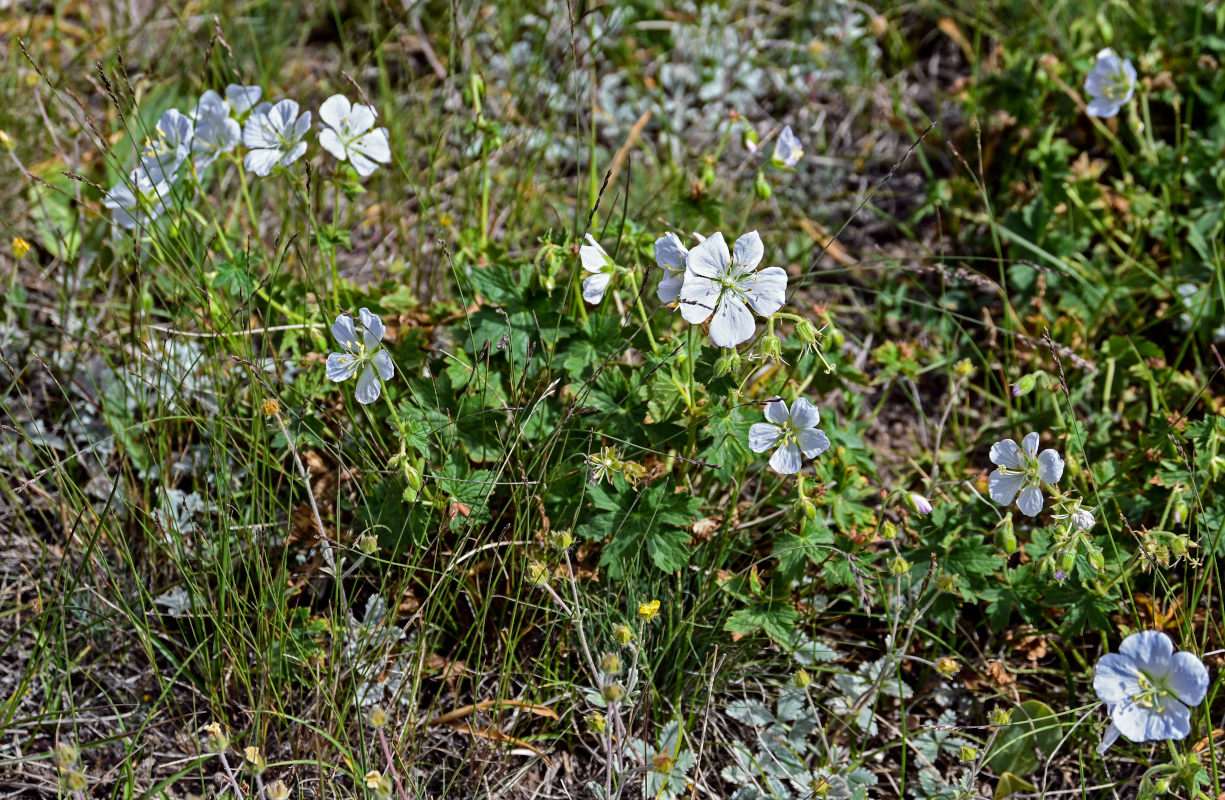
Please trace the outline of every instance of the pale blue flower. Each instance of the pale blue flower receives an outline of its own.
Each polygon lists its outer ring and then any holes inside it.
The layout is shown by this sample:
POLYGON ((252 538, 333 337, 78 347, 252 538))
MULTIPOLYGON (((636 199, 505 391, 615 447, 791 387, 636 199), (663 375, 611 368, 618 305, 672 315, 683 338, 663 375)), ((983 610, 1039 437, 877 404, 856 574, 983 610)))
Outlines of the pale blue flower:
POLYGON ((165 182, 173 183, 180 166, 190 153, 194 132, 193 120, 176 109, 169 109, 161 117, 152 136, 147 140, 141 154, 140 166, 153 183, 165 182))
POLYGON ((1008 439, 995 443, 990 449, 990 460, 998 466, 989 479, 989 494, 994 501, 1005 506, 1010 505, 1015 499, 1020 510, 1028 516, 1034 517, 1043 509, 1044 500, 1040 485, 1044 482, 1050 485, 1058 484, 1064 469, 1064 460, 1054 449, 1047 449, 1038 454, 1039 433, 1029 433, 1023 440, 1023 447, 1019 447, 1014 440, 1008 439))
POLYGON ((779 267, 756 270, 764 255, 764 246, 758 233, 753 231, 738 238, 731 253, 721 233, 714 234, 688 252, 684 280, 678 296, 682 315, 689 323, 700 324, 711 318, 710 331, 712 343, 722 347, 734 347, 752 337, 755 330, 755 322, 749 307, 765 318, 779 310, 786 299, 787 273, 779 267))
POLYGON ((321 146, 339 160, 348 160, 360 176, 367 177, 381 164, 389 163, 391 158, 387 128, 373 128, 377 113, 370 107, 360 104, 352 104, 345 96, 337 94, 327 99, 320 108, 319 115, 326 128, 318 135, 321 146))
POLYGON ((233 110, 234 114, 240 117, 256 106, 262 95, 262 89, 258 86, 243 86, 235 84, 231 84, 226 87, 226 98, 233 110))
POLYGON ((677 235, 670 232, 655 241, 655 256, 658 266, 662 269, 664 274, 657 288, 657 296, 661 302, 672 303, 678 300, 682 286, 689 252, 677 235))
POLYGON ((805 154, 801 143, 788 124, 781 132, 776 142, 771 161, 774 166, 781 169, 792 168, 805 154))
POLYGON ((819 410, 804 398, 798 398, 789 411, 786 403, 780 399, 770 400, 765 407, 766 423, 754 423, 749 429, 749 445, 751 450, 758 453, 774 449, 768 465, 779 474, 793 474, 799 472, 802 465, 802 456, 814 458, 828 449, 831 443, 824 432, 816 428, 819 421, 819 410))
POLYGON ((332 326, 332 331, 343 352, 329 354, 326 366, 326 376, 335 383, 350 379, 359 372, 355 396, 359 403, 368 404, 377 400, 381 392, 380 376, 385 381, 391 379, 394 373, 393 362, 388 352, 380 346, 386 328, 378 316, 363 307, 359 312, 360 337, 352 316, 341 314, 332 326))
POLYGON ((1109 47, 1098 52, 1096 64, 1086 78, 1084 86, 1086 92, 1092 99, 1087 108, 1087 113, 1091 116, 1106 118, 1115 116, 1119 111, 1133 96, 1137 72, 1129 59, 1121 59, 1109 47))
POLYGON ((1208 670, 1197 656, 1187 651, 1174 652, 1172 641, 1166 634, 1155 631, 1133 633, 1122 641, 1118 653, 1105 654, 1096 665, 1093 686, 1098 696, 1109 708, 1111 721, 1097 750, 1103 754, 1121 734, 1132 742, 1157 740, 1184 739, 1191 731, 1189 706, 1198 705, 1205 697, 1209 682, 1208 670))
POLYGON ((299 106, 295 101, 286 99, 273 105, 265 102, 255 107, 243 128, 243 143, 250 149, 244 159, 244 167, 260 177, 267 176, 275 166, 288 166, 301 157, 307 149, 306 143, 300 140, 310 128, 311 116, 309 111, 298 114, 299 106))
POLYGON ((132 229, 145 226, 163 213, 171 197, 171 186, 167 180, 156 180, 142 167, 138 167, 129 174, 127 183, 120 183, 108 192, 103 199, 103 205, 112 211, 116 224, 126 229, 132 229))
POLYGON ((192 115, 196 124, 194 137, 191 144, 192 159, 197 172, 202 170, 213 162, 219 155, 232 151, 242 141, 242 130, 240 124, 230 116, 230 104, 214 91, 208 90, 203 95, 192 115))

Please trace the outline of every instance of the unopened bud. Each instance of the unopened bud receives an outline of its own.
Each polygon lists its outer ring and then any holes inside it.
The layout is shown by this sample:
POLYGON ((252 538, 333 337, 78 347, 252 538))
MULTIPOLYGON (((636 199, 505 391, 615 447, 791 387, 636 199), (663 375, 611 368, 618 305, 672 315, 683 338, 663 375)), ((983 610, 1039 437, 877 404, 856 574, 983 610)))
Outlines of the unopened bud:
POLYGON ((772 195, 772 189, 763 172, 759 171, 756 176, 754 184, 754 190, 758 197, 763 200, 769 199, 772 195))
POLYGON ((6 131, 0 129, 0 149, 10 152, 14 149, 14 144, 12 139, 6 131))
POLYGON ((544 563, 537 561, 530 561, 528 565, 528 578, 530 583, 535 586, 540 586, 546 584, 548 580, 548 569, 544 563))
POLYGON ((63 785, 66 790, 73 793, 82 792, 88 787, 88 782, 86 776, 80 771, 73 769, 61 773, 63 785))
POLYGON ((725 348, 722 353, 716 360, 714 368, 715 374, 720 377, 725 375, 738 373, 741 363, 741 357, 738 351, 733 348, 725 348))
POLYGON ((931 503, 925 496, 915 493, 908 493, 906 496, 906 504, 909 508, 917 513, 925 515, 932 513, 932 507, 931 503))
POLYGON ((893 523, 886 521, 881 526, 879 532, 879 537, 885 541, 891 541, 895 539, 897 535, 897 528, 893 523))
POLYGON ((746 125, 741 132, 741 142, 745 149, 752 154, 756 154, 758 147, 758 135, 753 127, 746 125))
POLYGON ((977 749, 968 745, 962 745, 958 752, 959 762, 966 763, 974 762, 977 758, 977 749))
POLYGON ((792 681, 795 686, 799 688, 805 688, 811 684, 812 678, 810 674, 804 669, 800 669, 792 674, 792 681))
POLYGON ((802 494, 800 496, 800 501, 801 509, 807 519, 814 521, 817 515, 817 510, 815 505, 806 495, 802 494))
POLYGON ((549 537, 549 542, 551 546, 560 551, 564 551, 569 549, 573 545, 575 540, 571 528, 566 528, 559 531, 551 531, 549 537))
POLYGON ((969 359, 962 359, 955 364, 953 369, 956 374, 961 377, 970 377, 976 372, 975 368, 969 359))
POLYGON ((624 695, 624 689, 620 684, 612 683, 604 686, 601 690, 601 694, 604 699, 610 703, 620 701, 624 695))
POLYGON ((366 555, 373 555, 378 549, 378 541, 377 536, 370 534, 362 534, 357 537, 355 544, 358 550, 366 555))
POLYGON ((892 575, 899 577, 905 575, 910 571, 912 564, 900 556, 893 559, 889 565, 889 570, 892 575))
POLYGON ((622 663, 620 657, 615 653, 605 653, 600 657, 599 667, 602 672, 609 675, 616 675, 620 673, 622 669, 622 663))
POLYGON ((613 628, 613 638, 620 646, 627 646, 634 638, 634 633, 627 625, 619 624, 613 628))
POLYGON ((1182 524, 1189 520, 1189 508, 1185 499, 1180 495, 1174 504, 1173 513, 1173 519, 1176 524, 1182 524))
POLYGON ((948 593, 958 593, 958 575, 945 575, 941 575, 936 578, 936 585, 939 590, 948 593))
POLYGON ((1013 396, 1022 396, 1030 393, 1037 387, 1037 376, 1034 372, 1021 377, 1013 386, 1012 391, 1013 396))
POLYGON ((1060 558, 1060 568, 1065 573, 1071 573, 1075 565, 1076 555, 1076 551, 1073 549, 1069 549, 1064 551, 1060 558))
POLYGON ((597 712, 586 717, 586 723, 588 732, 596 734, 603 734, 607 729, 607 722, 606 717, 602 714, 597 712))
POLYGON ((266 795, 269 800, 287 800, 289 793, 289 788, 283 780, 277 780, 266 786, 266 795))
POLYGON ((991 724, 995 726, 1005 726, 1010 724, 1012 719, 1012 710, 997 706, 989 712, 988 717, 991 724))
POLYGON ((249 769, 255 774, 260 774, 266 770, 267 764, 265 759, 256 746, 249 746, 244 749, 244 759, 249 769))
POLYGON ((943 657, 936 661, 936 670, 943 678, 949 678, 956 674, 960 671, 960 666, 956 659, 949 657, 943 657))
POLYGON ((79 751, 71 744, 67 742, 60 742, 54 749, 53 754, 53 759, 56 766, 63 770, 72 767, 78 762, 79 756, 79 751))
POLYGON ((1016 536, 1011 515, 1010 513, 996 529, 995 538, 995 543, 997 547, 1009 556, 1016 552, 1018 545, 1018 541, 1016 536))
POLYGON ((370 708, 366 716, 368 724, 377 729, 386 726, 389 720, 389 716, 384 709, 377 705, 370 708))
POLYGON ((1087 550, 1087 559, 1091 567, 1096 570, 1101 570, 1104 566, 1104 556, 1100 549, 1093 547, 1087 550))

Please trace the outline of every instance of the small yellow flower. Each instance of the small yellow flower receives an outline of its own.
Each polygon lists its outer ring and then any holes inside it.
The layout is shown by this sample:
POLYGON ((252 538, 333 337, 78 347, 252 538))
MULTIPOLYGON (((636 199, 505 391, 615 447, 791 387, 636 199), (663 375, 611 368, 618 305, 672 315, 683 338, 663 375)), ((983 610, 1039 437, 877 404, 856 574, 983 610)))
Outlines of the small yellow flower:
POLYGON ((792 676, 792 681, 795 686, 799 688, 805 688, 811 684, 812 680, 811 676, 805 669, 798 669, 792 676))
POLYGON ((253 746, 249 746, 244 749, 244 757, 253 773, 258 774, 262 773, 267 767, 266 761, 260 752, 258 747, 253 746))
POLYGON ((11 243, 13 256, 17 259, 20 259, 27 255, 31 249, 30 243, 22 237, 14 237, 11 243))
POLYGON ((949 657, 944 657, 936 661, 936 670, 942 677, 949 678, 960 671, 960 666, 956 659, 949 657))
POLYGON ((224 733, 219 723, 214 722, 203 727, 203 731, 206 735, 205 746, 208 751, 216 753, 225 751, 229 745, 229 741, 227 737, 224 733))
POLYGON ((967 763, 975 761, 977 757, 977 750, 969 745, 963 745, 960 749, 958 754, 959 760, 963 763, 967 763))
POLYGON ((652 770, 657 773, 667 775, 671 773, 675 766, 676 759, 671 756, 670 752, 665 750, 660 752, 653 756, 652 761, 652 770))
POLYGON ((274 398, 266 398, 262 404, 262 410, 265 415, 272 416, 280 412, 280 405, 278 400, 274 398))
POLYGON ((289 788, 283 780, 278 780, 266 786, 266 796, 271 800, 287 800, 289 793, 289 788))
POLYGON ((376 770, 370 770, 365 774, 364 779, 367 788, 371 789, 375 789, 378 785, 382 778, 382 776, 380 772, 376 770))
POLYGON ((590 715, 586 718, 587 729, 589 733, 602 734, 607 730, 607 718, 602 714, 597 712, 590 715))
POLYGON ((641 604, 638 608, 637 615, 642 619, 648 621, 657 616, 660 608, 660 601, 656 600, 641 604))

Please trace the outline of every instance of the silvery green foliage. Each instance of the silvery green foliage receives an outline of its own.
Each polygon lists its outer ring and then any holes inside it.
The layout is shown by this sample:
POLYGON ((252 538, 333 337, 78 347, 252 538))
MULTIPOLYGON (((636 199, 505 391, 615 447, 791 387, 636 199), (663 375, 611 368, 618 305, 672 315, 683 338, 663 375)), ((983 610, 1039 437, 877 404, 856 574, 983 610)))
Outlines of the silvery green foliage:
POLYGON ((867 790, 878 781, 872 771, 850 762, 848 753, 835 746, 829 753, 821 752, 812 736, 819 722, 807 695, 799 688, 790 686, 783 688, 772 711, 764 704, 752 701, 735 702, 727 710, 728 715, 754 730, 754 739, 731 749, 732 764, 724 768, 721 774, 724 779, 739 786, 731 800, 797 800, 810 797, 821 787, 829 800, 862 800, 868 797, 867 790))
MULTIPOLYGON (((621 682, 624 693, 618 703, 621 708, 633 706, 637 702, 640 692, 639 680, 640 674, 637 665, 632 665, 627 668, 624 678, 621 682)), ((609 703, 598 688, 585 687, 581 690, 585 700, 593 706, 601 708, 607 708, 609 703)))
POLYGON ((833 692, 829 707, 836 715, 847 718, 860 731, 873 735, 877 734, 877 725, 873 713, 878 694, 902 700, 908 699, 913 693, 910 687, 893 674, 895 659, 887 655, 875 661, 863 664, 854 672, 842 672, 835 677, 832 688, 833 692), (882 679, 878 680, 883 670, 887 672, 882 679))
POLYGON ((676 800, 688 792, 689 772, 697 762, 694 755, 686 746, 685 738, 678 721, 674 720, 664 727, 659 736, 657 746, 632 738, 625 746, 625 755, 633 761, 642 761, 647 769, 645 781, 641 783, 643 800, 676 800))
POLYGON ((954 735, 955 730, 944 730, 957 725, 957 715, 952 709, 945 709, 933 724, 919 731, 908 739, 920 761, 920 766, 934 766, 938 756, 942 753, 957 755, 961 747, 970 743, 964 739, 954 735))
POLYGON ((201 599, 191 593, 182 585, 178 585, 153 599, 153 604, 161 606, 164 613, 171 617, 180 618, 191 616, 197 608, 202 610, 206 608, 201 599))
POLYGON ((212 512, 216 507, 207 501, 197 492, 188 493, 172 488, 167 488, 158 508, 150 512, 166 543, 180 540, 193 530, 192 522, 197 514, 212 512))
POLYGON ((367 600, 362 620, 358 621, 354 615, 350 614, 342 655, 342 663, 351 664, 357 682, 356 699, 363 708, 397 700, 405 705, 412 702, 411 694, 402 690, 405 682, 411 675, 410 655, 406 652, 392 653, 398 643, 408 638, 403 628, 394 625, 388 614, 388 603, 376 593, 367 600))
POLYGON ((967 800, 979 796, 971 785, 972 775, 969 769, 946 773, 930 766, 920 767, 918 782, 910 781, 907 785, 907 794, 916 800, 967 800))

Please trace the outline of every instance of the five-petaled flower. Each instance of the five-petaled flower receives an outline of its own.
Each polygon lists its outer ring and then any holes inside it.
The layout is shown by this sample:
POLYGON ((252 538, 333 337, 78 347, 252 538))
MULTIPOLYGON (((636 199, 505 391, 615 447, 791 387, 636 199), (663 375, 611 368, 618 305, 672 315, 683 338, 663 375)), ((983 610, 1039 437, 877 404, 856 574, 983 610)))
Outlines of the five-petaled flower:
POLYGON ((245 124, 243 131, 243 144, 250 149, 244 159, 244 166, 258 176, 266 177, 275 166, 288 166, 302 156, 308 147, 301 139, 310 128, 311 116, 309 111, 298 114, 299 106, 294 100, 284 99, 274 105, 264 102, 255 107, 245 124))
POLYGON ((235 84, 228 84, 225 90, 226 98, 235 115, 240 117, 255 107, 262 95, 262 88, 258 86, 243 86, 235 84))
POLYGON ((359 403, 368 404, 377 400, 381 392, 380 375, 383 380, 390 380, 393 375, 393 362, 388 352, 380 346, 386 328, 378 317, 364 307, 359 312, 360 337, 356 329, 353 317, 341 314, 331 328, 333 333, 344 352, 331 353, 327 359, 326 376, 335 383, 346 380, 361 372, 358 377, 355 397, 359 403))
POLYGON ((166 182, 173 182, 180 166, 190 153, 194 134, 194 126, 191 118, 172 108, 166 111, 158 121, 154 134, 147 141, 141 153, 140 166, 153 183, 166 182))
POLYGON ((1098 749, 1103 754, 1121 734, 1132 742, 1186 738, 1190 731, 1190 706, 1198 705, 1204 698, 1210 681, 1207 669, 1197 656, 1187 651, 1174 652, 1170 638, 1161 631, 1145 631, 1132 634, 1123 640, 1117 653, 1105 654, 1096 665, 1093 685, 1098 697, 1109 707, 1111 722, 1098 749))
POLYGON ((1092 99, 1087 108, 1087 113, 1091 116, 1106 118, 1115 116, 1119 111, 1133 96, 1137 72, 1129 59, 1122 59, 1108 47, 1098 52, 1096 64, 1086 78, 1084 86, 1086 92, 1092 99))
POLYGON ((757 267, 764 255, 764 246, 758 233, 753 231, 738 238, 730 254, 721 233, 716 233, 689 251, 684 280, 679 296, 682 315, 687 322, 698 324, 711 317, 710 332, 712 343, 724 347, 733 347, 752 337, 756 326, 749 306, 761 316, 769 316, 780 309, 785 300, 787 276, 782 268, 772 267, 758 271, 757 267))
POLYGON ((684 277, 689 252, 677 235, 670 232, 655 241, 655 256, 657 264, 662 270, 664 274, 657 288, 657 296, 662 303, 674 303, 679 299, 684 277))
POLYGON ((376 113, 370 106, 351 103, 345 96, 337 94, 327 99, 320 108, 319 115, 326 127, 319 134, 320 145, 340 161, 348 160, 360 176, 367 177, 381 164, 389 163, 391 158, 387 128, 374 128, 376 113))
POLYGON ((214 91, 208 89, 201 98, 192 115, 195 120, 195 133, 191 145, 193 164, 198 173, 214 161, 220 155, 231 151, 242 141, 242 129, 238 121, 230 116, 231 104, 214 91))
POLYGON ((1044 500, 1041 488, 1041 482, 1053 485, 1059 482, 1064 469, 1064 460, 1056 450, 1047 449, 1038 454, 1039 433, 1031 433, 1024 437, 1021 448, 1011 438, 993 444, 990 451, 990 460, 998 466, 989 479, 989 492, 992 499, 1002 505, 1010 505, 1015 498, 1019 509, 1028 516, 1036 516, 1043 508, 1044 500))
POLYGON ((582 293, 585 301, 594 305, 600 303, 615 270, 615 265, 612 259, 589 232, 585 237, 587 244, 581 246, 579 251, 580 259, 583 268, 589 275, 583 280, 582 293))
POLYGON ((170 199, 171 187, 167 180, 154 180, 144 167, 138 167, 129 174, 127 182, 118 184, 104 196, 103 205, 112 210, 116 224, 126 229, 143 227, 163 213, 170 199))
POLYGON ((778 168, 792 168, 804 155, 802 144, 789 125, 784 127, 776 142, 771 161, 772 165, 778 168))
POLYGON ((763 452, 775 448, 768 465, 781 475, 798 473, 802 465, 802 457, 815 458, 830 447, 830 441, 824 432, 816 427, 819 422, 819 410, 804 398, 799 398, 792 405, 789 411, 786 403, 780 399, 770 400, 765 407, 766 423, 754 423, 749 429, 749 447, 755 452, 763 452))

